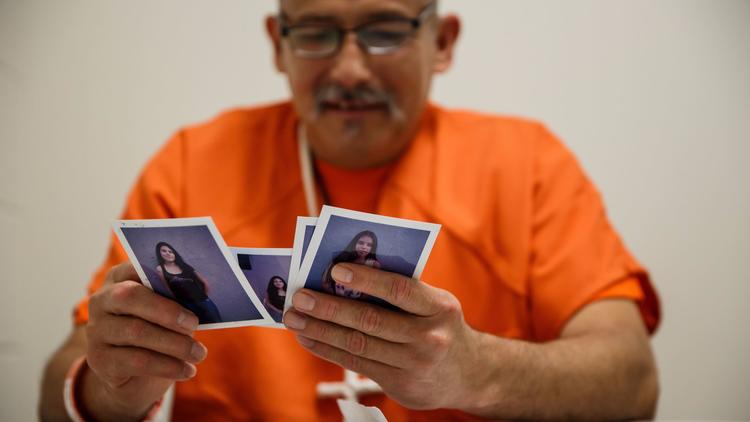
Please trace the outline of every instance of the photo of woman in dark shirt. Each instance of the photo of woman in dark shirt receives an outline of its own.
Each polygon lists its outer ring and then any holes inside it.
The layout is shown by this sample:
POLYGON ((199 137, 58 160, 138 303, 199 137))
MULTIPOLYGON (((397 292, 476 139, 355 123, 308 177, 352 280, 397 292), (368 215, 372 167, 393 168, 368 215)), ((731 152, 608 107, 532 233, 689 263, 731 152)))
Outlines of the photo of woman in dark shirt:
POLYGON ((331 270, 336 264, 344 262, 359 264, 378 269, 382 267, 376 256, 378 241, 377 237, 374 232, 367 230, 357 233, 347 246, 345 250, 336 255, 324 272, 322 280, 322 289, 338 296, 353 298, 364 298, 364 294, 336 282, 330 274, 331 270))
POLYGON ((287 287, 287 282, 280 276, 276 275, 276 276, 271 277, 268 283, 266 291, 266 295, 263 302, 265 306, 269 311, 274 319, 275 320, 280 322, 284 307, 287 287))
POLYGON ((155 249, 158 264, 156 272, 171 292, 178 303, 192 312, 198 317, 201 324, 222 322, 222 318, 217 307, 209 297, 208 284, 202 275, 184 261, 178 252, 172 246, 165 242, 159 242, 155 249))

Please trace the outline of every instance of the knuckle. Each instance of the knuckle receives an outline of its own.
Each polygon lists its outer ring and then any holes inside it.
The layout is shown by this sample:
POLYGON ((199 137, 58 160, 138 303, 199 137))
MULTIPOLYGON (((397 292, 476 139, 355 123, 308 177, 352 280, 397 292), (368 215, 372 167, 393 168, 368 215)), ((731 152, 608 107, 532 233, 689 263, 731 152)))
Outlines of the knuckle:
POLYGON ((116 310, 126 307, 131 303, 132 303, 137 293, 136 286, 131 283, 124 282, 116 285, 112 287, 111 293, 111 297, 116 310))
POLYGON ((132 320, 127 322, 122 329, 122 335, 126 341, 132 342, 142 337, 146 331, 147 327, 146 323, 141 320, 137 319, 132 320))
POLYGON ((345 353, 343 357, 343 366, 351 370, 358 373, 362 371, 363 363, 363 359, 359 357, 349 353, 345 353))
POLYGON ((327 341, 332 338, 333 335, 332 328, 329 324, 325 323, 316 324, 315 332, 316 330, 316 337, 320 340, 327 341))
POLYGON ((378 310, 373 307, 366 306, 361 309, 359 316, 359 325, 363 331, 369 334, 379 334, 382 330, 383 319, 381 314, 378 310))
POLYGON ((444 330, 435 329, 430 331, 426 334, 426 343, 430 348, 439 350, 444 349, 450 345, 451 338, 449 334, 444 330))
POLYGON ((396 303, 404 303, 409 301, 413 293, 413 290, 411 284, 411 280, 403 277, 398 276, 394 276, 391 278, 391 282, 389 291, 388 296, 390 300, 396 303))
POLYGON ((326 300, 322 309, 322 317, 327 320, 334 320, 338 317, 340 310, 340 305, 335 301, 326 300))
POLYGON ((128 367, 137 373, 142 374, 146 372, 151 363, 151 357, 146 353, 132 353, 127 360, 128 367))
POLYGON ((462 314, 462 307, 460 301, 452 294, 446 291, 443 291, 438 300, 440 305, 444 310, 445 314, 451 315, 462 314))
POLYGON ((355 355, 361 356, 365 354, 367 346, 367 340, 364 334, 358 331, 352 331, 347 337, 346 346, 346 350, 355 355))

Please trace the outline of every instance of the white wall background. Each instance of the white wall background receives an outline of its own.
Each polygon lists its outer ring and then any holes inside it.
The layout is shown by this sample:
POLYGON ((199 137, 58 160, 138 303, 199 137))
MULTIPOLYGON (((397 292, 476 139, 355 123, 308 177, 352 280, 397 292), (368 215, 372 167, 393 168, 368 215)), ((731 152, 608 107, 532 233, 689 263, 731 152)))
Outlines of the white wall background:
MULTIPOLYGON (((443 8, 460 12, 465 24, 455 69, 437 80, 433 98, 447 105, 529 116, 543 120, 572 147, 603 192, 613 220, 633 251, 651 270, 663 300, 664 321, 654 341, 662 378, 661 419, 750 419, 750 245, 750 2, 742 0, 514 1, 445 0, 443 8)), ((119 213, 127 190, 144 161, 178 126, 208 118, 225 107, 283 99, 287 94, 284 81, 273 72, 260 21, 276 2, 228 0, 218 2, 165 0, 157 1, 70 0, 63 2, 0 0, 0 215, 3 304, 0 308, 0 420, 34 420, 42 364, 70 329, 69 313, 105 250, 110 221, 119 213)))

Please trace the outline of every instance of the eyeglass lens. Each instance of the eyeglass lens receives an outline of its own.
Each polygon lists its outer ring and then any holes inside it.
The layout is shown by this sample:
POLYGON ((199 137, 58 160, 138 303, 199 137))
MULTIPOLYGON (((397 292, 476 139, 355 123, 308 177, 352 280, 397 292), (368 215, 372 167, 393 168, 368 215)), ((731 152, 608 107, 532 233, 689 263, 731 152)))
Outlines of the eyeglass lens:
MULTIPOLYGON (((410 21, 395 20, 376 22, 362 26, 355 30, 358 42, 366 48, 371 54, 381 54, 392 50, 402 45, 412 34, 414 27, 410 21)), ((345 31, 336 27, 315 25, 303 26, 289 28, 289 35, 292 46, 298 52, 305 55, 316 56, 330 54, 338 49, 345 31)))

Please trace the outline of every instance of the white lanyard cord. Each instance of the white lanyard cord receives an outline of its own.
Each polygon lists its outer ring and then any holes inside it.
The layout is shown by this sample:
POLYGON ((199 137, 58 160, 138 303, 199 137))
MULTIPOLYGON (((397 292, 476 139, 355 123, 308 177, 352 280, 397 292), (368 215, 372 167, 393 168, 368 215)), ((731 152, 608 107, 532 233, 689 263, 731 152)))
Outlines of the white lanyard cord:
MULTIPOLYGON (((319 397, 343 396, 350 400, 357 400, 358 396, 368 394, 382 392, 382 389, 374 381, 365 378, 361 378, 354 372, 344 369, 344 383, 336 383, 322 382, 317 384, 317 392, 319 397)), ((311 217, 318 217, 318 206, 311 155, 305 129, 301 122, 298 125, 297 135, 300 169, 308 212, 311 217)))
POLYGON ((309 216, 318 217, 318 205, 311 155, 305 129, 301 121, 299 122, 297 132, 298 150, 301 174, 303 183, 303 187, 305 194, 305 198, 309 216))

